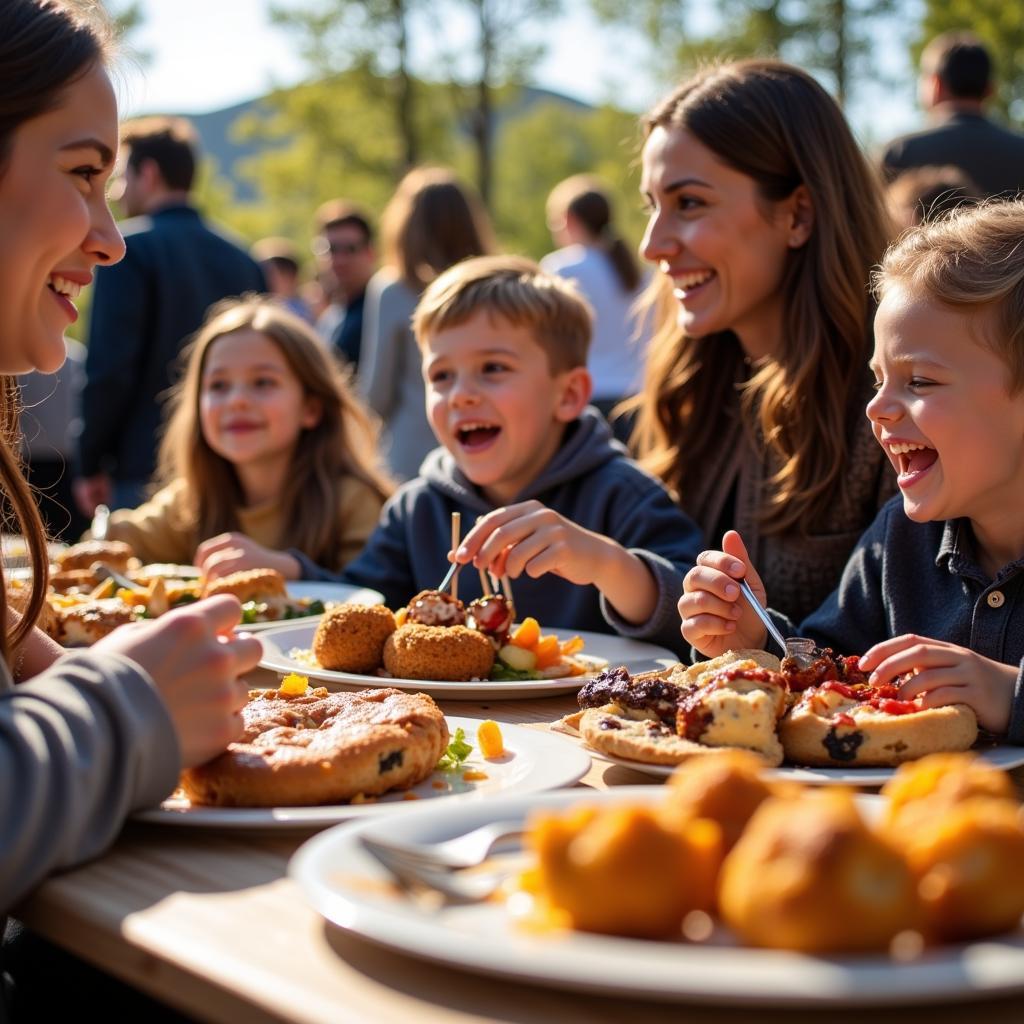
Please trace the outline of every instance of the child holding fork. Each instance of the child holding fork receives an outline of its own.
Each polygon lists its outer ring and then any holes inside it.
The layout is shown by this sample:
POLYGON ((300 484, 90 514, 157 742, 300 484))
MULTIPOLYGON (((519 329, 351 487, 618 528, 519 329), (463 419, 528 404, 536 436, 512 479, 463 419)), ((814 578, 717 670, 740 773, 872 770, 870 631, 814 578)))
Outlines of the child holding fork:
MULTIPOLYGON (((401 487, 385 506, 381 522, 361 555, 340 575, 343 581, 379 589, 391 605, 405 604, 417 591, 437 587, 453 559, 513 579, 517 609, 549 626, 610 632, 681 648, 674 607, 685 574, 701 545, 697 528, 677 509, 664 487, 630 460, 598 412, 588 407, 592 384, 585 364, 591 332, 591 311, 569 283, 547 274, 527 260, 511 257, 483 257, 462 262, 438 277, 425 292, 412 322, 422 354, 429 420, 441 444, 424 463, 420 476, 401 487), (451 513, 458 512, 469 531, 453 552, 449 551, 451 513)), ((462 573, 460 597, 479 597, 476 575, 462 573)), ((300 556, 304 578, 336 579, 300 556)))
MULTIPOLYGON (((901 496, 887 503, 853 551, 836 591, 798 627, 777 615, 781 631, 806 636, 845 653, 865 652, 859 662, 875 684, 898 683, 902 700, 922 697, 925 708, 963 702, 975 709, 981 727, 1024 744, 1024 429, 1024 204, 1020 200, 964 210, 906 235, 886 254, 876 281, 880 302, 875 321, 875 395, 866 408, 876 438, 897 471, 901 496)), ((711 657, 728 648, 763 647, 766 631, 740 596, 736 581, 745 577, 759 598, 766 596, 739 534, 729 531, 723 539, 724 551, 704 552, 686 578, 680 609, 682 635, 702 654, 711 657)))

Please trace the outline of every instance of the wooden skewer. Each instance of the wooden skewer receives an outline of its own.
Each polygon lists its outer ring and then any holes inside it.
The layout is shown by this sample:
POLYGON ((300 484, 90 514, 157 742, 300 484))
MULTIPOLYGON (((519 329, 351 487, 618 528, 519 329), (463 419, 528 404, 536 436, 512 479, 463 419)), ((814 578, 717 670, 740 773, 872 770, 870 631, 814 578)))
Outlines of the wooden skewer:
POLYGON ((510 607, 514 607, 513 594, 512 596, 511 582, 510 577, 506 574, 501 577, 500 581, 502 591, 510 607))
MULTIPOLYGON (((453 553, 458 549, 461 537, 461 513, 457 511, 453 511, 451 515, 451 549, 453 553)), ((453 599, 457 601, 458 573, 452 578, 451 589, 451 595, 453 599)))
POLYGON ((481 567, 479 570, 480 580, 484 597, 489 597, 492 595, 493 591, 488 573, 481 567))

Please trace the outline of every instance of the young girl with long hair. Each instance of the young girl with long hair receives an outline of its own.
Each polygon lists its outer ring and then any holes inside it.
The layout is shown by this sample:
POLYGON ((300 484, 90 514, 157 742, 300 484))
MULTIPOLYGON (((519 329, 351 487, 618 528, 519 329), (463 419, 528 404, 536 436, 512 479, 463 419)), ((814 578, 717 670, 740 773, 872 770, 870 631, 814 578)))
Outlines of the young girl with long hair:
POLYGON ((733 527, 746 537, 750 558, 766 580, 776 606, 797 620, 815 608, 835 585, 851 548, 896 486, 893 474, 862 413, 872 385, 867 365, 871 350, 870 270, 885 250, 889 229, 878 184, 836 104, 813 78, 797 68, 774 61, 746 61, 707 69, 676 89, 645 118, 642 187, 651 211, 642 254, 659 268, 654 299, 656 322, 635 436, 646 467, 661 477, 715 548, 733 527))
POLYGON ((194 562, 211 578, 244 568, 273 567, 292 580, 300 576, 299 562, 283 548, 295 548, 317 563, 339 570, 360 551, 374 527, 391 483, 376 466, 376 433, 372 422, 310 326, 269 298, 249 296, 215 304, 185 355, 185 377, 173 397, 167 429, 161 444, 158 474, 164 486, 140 508, 112 513, 107 537, 129 542, 144 561, 194 562))
POLYGON ((472 190, 444 168, 424 167, 411 170, 401 181, 381 217, 382 269, 370 280, 366 294, 358 386, 371 408, 382 418, 384 429, 382 446, 391 472, 402 481, 416 476, 424 455, 437 445, 427 419, 420 353, 410 326, 412 314, 425 287, 444 270, 463 259, 495 251, 489 219, 481 203, 472 190))
POLYGON ((238 734, 247 688, 237 677, 255 666, 261 649, 255 638, 231 635, 241 610, 235 597, 218 597, 113 632, 88 651, 64 654, 32 626, 45 600, 48 553, 40 518, 15 459, 16 404, 13 375, 35 370, 53 373, 64 360, 64 333, 79 315, 73 302, 96 268, 118 262, 125 249, 107 206, 105 188, 114 163, 118 139, 116 98, 105 68, 112 46, 109 27, 96 4, 66 0, 6 0, 0 7, 0 220, 5 244, 0 254, 0 488, 12 512, 9 524, 26 538, 33 572, 32 593, 22 618, 7 608, 0 575, 0 916, 49 873, 98 854, 116 836, 129 812, 157 803, 174 789, 181 768, 200 764, 223 750, 238 734))

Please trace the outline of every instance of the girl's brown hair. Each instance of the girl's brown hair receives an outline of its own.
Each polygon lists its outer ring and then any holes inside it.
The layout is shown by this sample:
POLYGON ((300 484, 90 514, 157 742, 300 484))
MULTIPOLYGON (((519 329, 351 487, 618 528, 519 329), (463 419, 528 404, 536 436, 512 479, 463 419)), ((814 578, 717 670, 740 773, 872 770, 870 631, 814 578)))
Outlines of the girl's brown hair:
POLYGON ((185 375, 173 394, 167 428, 160 446, 158 474, 164 484, 183 479, 182 526, 195 532, 197 541, 240 528, 237 512, 244 499, 233 465, 210 448, 200 429, 199 405, 206 357, 217 340, 236 331, 251 330, 263 335, 279 348, 307 397, 316 398, 322 410, 318 424, 302 431, 280 505, 289 532, 277 544, 297 548, 322 565, 335 567, 342 544, 342 525, 339 520, 340 488, 346 475, 365 482, 384 500, 392 491, 392 483, 377 466, 377 428, 312 330, 306 323, 268 298, 252 295, 216 303, 183 355, 185 375))
POLYGON ((912 292, 923 293, 933 302, 964 313, 980 315, 977 338, 987 344, 1006 365, 1009 373, 1008 391, 1012 394, 1024 390, 1024 200, 988 203, 976 208, 965 207, 905 233, 886 254, 873 280, 878 298, 892 285, 905 284, 912 292))
MULTIPOLYGON (((111 56, 113 45, 112 27, 99 5, 81 0, 10 0, 0 5, 0 178, 5 173, 16 133, 23 124, 59 106, 68 87, 111 56)), ((23 642, 41 613, 47 588, 48 560, 45 532, 33 494, 22 473, 18 456, 19 412, 18 388, 14 377, 0 377, 0 488, 4 502, 4 528, 24 535, 32 571, 32 590, 19 622, 8 632, 6 589, 0 572, 0 656, 10 664, 11 652, 23 642)))
POLYGON ((479 199, 449 171, 443 168, 423 167, 414 169, 405 175, 381 216, 380 230, 384 263, 395 269, 406 283, 418 292, 450 266, 468 257, 493 253, 495 246, 489 219, 479 199))
POLYGON ((741 388, 744 419, 756 424, 778 467, 769 479, 761 519, 766 533, 808 529, 824 513, 843 484, 849 427, 861 397, 869 351, 871 305, 868 290, 870 270, 883 253, 890 232, 879 186, 835 102, 814 79, 797 68, 775 61, 744 61, 706 69, 668 95, 643 121, 646 137, 657 128, 687 131, 728 166, 752 178, 765 204, 787 198, 802 183, 813 202, 814 228, 806 245, 790 251, 783 278, 784 328, 780 350, 747 377, 743 351, 733 333, 698 339, 687 337, 678 326, 678 309, 668 277, 659 274, 648 297, 659 327, 652 342, 634 438, 647 467, 683 496, 688 472, 706 472, 719 454, 720 415, 734 389, 741 388))
POLYGON ((560 182, 552 191, 547 202, 547 217, 550 225, 558 219, 571 214, 585 229, 593 240, 592 244, 604 251, 609 260, 623 290, 631 294, 639 287, 641 276, 634 254, 614 229, 611 198, 607 190, 597 178, 587 175, 576 175, 560 182))

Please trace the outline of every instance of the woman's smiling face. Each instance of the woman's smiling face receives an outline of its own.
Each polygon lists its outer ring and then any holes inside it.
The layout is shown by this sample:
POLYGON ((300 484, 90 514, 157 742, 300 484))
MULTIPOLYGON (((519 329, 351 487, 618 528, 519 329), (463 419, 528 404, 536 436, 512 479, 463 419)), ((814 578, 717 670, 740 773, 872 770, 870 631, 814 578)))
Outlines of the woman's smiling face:
POLYGON ((641 190, 651 213, 641 248, 644 257, 670 278, 680 309, 680 325, 690 337, 702 337, 727 330, 735 331, 751 356, 769 355, 780 331, 783 305, 782 282, 790 250, 804 244, 811 230, 794 220, 795 200, 791 198, 770 204, 760 197, 755 179, 727 165, 685 129, 658 127, 651 132, 643 149, 641 190))
POLYGON ((74 301, 82 287, 91 283, 96 265, 115 263, 124 256, 124 244, 107 205, 105 186, 112 168, 118 139, 117 108, 113 89, 103 67, 97 64, 66 88, 57 107, 17 127, 0 170, 0 221, 4 228, 4 244, 0 252, 0 373, 13 374, 37 369, 53 373, 65 358, 64 333, 79 317, 74 301))

